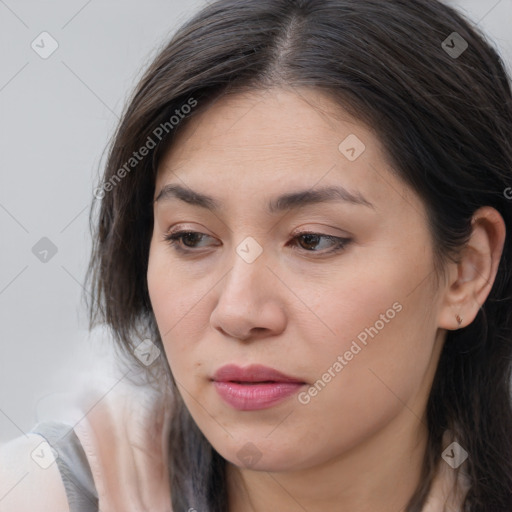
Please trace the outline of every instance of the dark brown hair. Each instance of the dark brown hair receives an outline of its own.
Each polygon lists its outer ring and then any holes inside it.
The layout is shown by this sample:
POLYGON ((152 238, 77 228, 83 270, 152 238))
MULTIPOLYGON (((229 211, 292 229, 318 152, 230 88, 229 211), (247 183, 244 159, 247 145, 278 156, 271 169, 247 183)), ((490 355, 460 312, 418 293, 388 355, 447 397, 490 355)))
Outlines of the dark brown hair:
MULTIPOLYGON (((91 285, 91 326, 106 322, 120 348, 132 357, 134 348, 145 337, 162 346, 149 298, 146 277, 150 239, 153 227, 153 197, 158 160, 188 120, 228 92, 262 89, 275 86, 312 87, 336 100, 339 105, 376 131, 401 179, 420 195, 427 209, 437 262, 456 255, 470 237, 472 214, 483 205, 493 206, 504 218, 509 234, 512 230, 512 203, 506 191, 512 186, 512 100, 509 80, 497 52, 472 25, 453 9, 435 0, 220 0, 204 8, 179 30, 151 63, 127 107, 111 144, 96 208, 91 211, 91 222, 95 230, 93 250, 87 278, 91 285), (459 55, 452 51, 455 36, 458 47, 465 41, 468 47, 459 55), (148 148, 145 158, 130 160, 141 147, 148 148), (184 109, 195 102, 198 108, 184 109)), ((420 484, 408 503, 407 512, 419 512, 423 508, 443 450, 443 433, 450 430, 470 455, 464 466, 471 486, 464 500, 464 512, 503 512, 512 510, 512 413, 510 384, 512 360, 512 238, 507 236, 497 276, 488 298, 473 322, 463 329, 448 332, 427 405, 428 439, 420 484)), ((170 463, 171 493, 174 512, 183 512, 193 507, 202 512, 226 512, 225 462, 198 429, 177 393, 170 435, 170 463)), ((153 365, 154 381, 177 390, 164 356, 158 371, 153 365)))

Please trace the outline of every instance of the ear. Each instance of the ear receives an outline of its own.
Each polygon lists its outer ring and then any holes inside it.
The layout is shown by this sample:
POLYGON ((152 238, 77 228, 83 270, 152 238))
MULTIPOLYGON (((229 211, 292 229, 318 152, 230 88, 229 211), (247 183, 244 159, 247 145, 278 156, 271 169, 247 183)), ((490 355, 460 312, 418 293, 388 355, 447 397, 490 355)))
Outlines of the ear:
POLYGON ((464 327, 472 323, 488 296, 495 280, 504 245, 506 233, 506 228, 503 218, 493 207, 483 207, 475 212, 472 221, 472 233, 468 242, 461 252, 457 263, 448 263, 447 276, 449 276, 444 289, 444 298, 439 314, 439 327, 444 329, 453 330, 464 327))

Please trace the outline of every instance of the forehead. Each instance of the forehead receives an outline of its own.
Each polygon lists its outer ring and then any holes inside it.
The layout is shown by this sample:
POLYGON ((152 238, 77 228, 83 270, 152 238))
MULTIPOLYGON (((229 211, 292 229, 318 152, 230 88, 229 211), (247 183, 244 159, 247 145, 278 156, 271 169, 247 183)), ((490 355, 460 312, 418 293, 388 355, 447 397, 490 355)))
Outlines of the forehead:
POLYGON ((270 193, 317 186, 341 185, 349 190, 358 191, 374 204, 390 199, 390 187, 407 192, 404 184, 392 175, 385 152, 378 137, 362 123, 353 118, 331 99, 317 91, 309 89, 289 90, 276 88, 224 96, 197 115, 188 120, 159 164, 156 186, 156 195, 167 183, 177 183, 205 192, 214 192, 218 196, 224 194, 230 202, 250 196, 268 197, 270 193))
MULTIPOLYGON (((287 157, 300 159, 314 148, 321 150, 337 153, 338 140, 343 134, 340 129, 340 121, 345 124, 344 131, 357 131, 368 139, 366 128, 346 113, 333 101, 319 92, 311 89, 294 90, 274 88, 261 91, 253 91, 223 96, 197 115, 192 115, 187 121, 184 129, 179 132, 166 158, 175 160, 192 158, 195 153, 213 152, 241 159, 259 155, 263 158, 287 150, 287 157)), ((318 156, 312 154, 311 158, 318 156)))

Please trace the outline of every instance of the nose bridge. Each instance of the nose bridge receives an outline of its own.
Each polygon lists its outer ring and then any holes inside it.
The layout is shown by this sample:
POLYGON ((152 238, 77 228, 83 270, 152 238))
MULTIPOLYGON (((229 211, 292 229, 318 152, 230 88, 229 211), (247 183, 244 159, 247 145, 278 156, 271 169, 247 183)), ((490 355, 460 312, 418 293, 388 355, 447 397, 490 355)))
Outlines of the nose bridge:
POLYGON ((253 237, 247 237, 235 247, 235 250, 232 258, 231 269, 226 278, 226 282, 223 291, 223 295, 232 295, 241 298, 247 294, 252 296, 253 301, 255 296, 262 292, 269 277, 272 275, 266 267, 268 260, 264 253, 263 248, 253 237))
POLYGON ((218 320, 222 319, 229 323, 239 321, 244 324, 272 323, 272 318, 280 318, 284 315, 283 300, 279 295, 282 291, 274 274, 266 267, 271 265, 268 252, 253 237, 246 237, 241 242, 234 246, 234 250, 229 261, 230 268, 224 279, 218 293, 214 316, 218 320))
POLYGON ((268 255, 264 254, 260 248, 256 254, 257 247, 251 240, 246 240, 237 246, 230 262, 231 267, 218 291, 217 301, 211 313, 211 323, 214 328, 228 336, 241 340, 245 340, 279 334, 286 328, 286 314, 284 305, 279 296, 280 287, 276 286, 275 277, 267 267, 269 262, 268 255))

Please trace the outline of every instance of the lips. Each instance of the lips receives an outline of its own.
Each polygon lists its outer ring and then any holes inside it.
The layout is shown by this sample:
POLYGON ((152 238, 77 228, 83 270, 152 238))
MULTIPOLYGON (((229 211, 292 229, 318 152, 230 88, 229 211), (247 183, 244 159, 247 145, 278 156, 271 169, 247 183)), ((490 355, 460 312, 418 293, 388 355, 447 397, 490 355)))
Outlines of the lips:
POLYGON ((274 369, 260 365, 252 365, 244 368, 231 364, 222 367, 216 371, 213 377, 214 381, 218 382, 253 383, 280 383, 278 382, 304 384, 305 382, 300 379, 286 375, 274 369))
POLYGON ((212 380, 215 388, 220 397, 232 408, 242 411, 253 411, 270 408, 276 405, 297 392, 306 383, 301 380, 284 374, 274 369, 259 365, 254 365, 243 368, 233 365, 226 365, 219 369, 215 374, 212 380))

